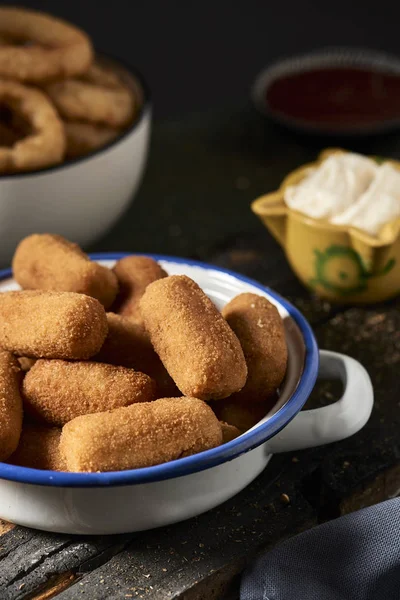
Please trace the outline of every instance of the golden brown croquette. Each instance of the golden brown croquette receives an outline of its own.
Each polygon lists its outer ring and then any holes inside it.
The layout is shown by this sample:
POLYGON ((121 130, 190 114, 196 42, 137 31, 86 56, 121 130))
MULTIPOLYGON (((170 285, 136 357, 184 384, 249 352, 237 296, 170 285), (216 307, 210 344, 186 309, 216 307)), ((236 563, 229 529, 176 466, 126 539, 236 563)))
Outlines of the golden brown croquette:
POLYGON ((154 282, 148 286, 140 302, 141 313, 152 343, 167 370, 183 394, 204 400, 224 398, 241 389, 246 381, 247 369, 242 349, 238 340, 232 330, 211 301, 196 283, 187 276, 170 276, 154 282))
POLYGON ((60 447, 69 471, 88 472, 121 470, 152 466, 210 449, 222 443, 221 427, 212 410, 202 400, 181 397, 177 398, 160 399, 150 403, 137 404, 107 412, 88 415, 74 419, 65 425, 62 432, 60 447))
POLYGON ((148 375, 157 383, 157 397, 172 397, 178 395, 179 391, 154 350, 143 324, 134 321, 126 317, 112 313, 107 313, 108 327, 108 333, 105 341, 99 353, 92 360, 132 368, 148 375))
POLYGON ((132 368, 146 373, 147 365, 152 362, 156 354, 151 344, 150 339, 143 325, 123 316, 109 312, 106 313, 108 325, 108 333, 103 345, 98 353, 93 359, 97 361, 132 368))
POLYGON ((28 423, 24 423, 19 443, 17 448, 7 462, 15 465, 38 469, 61 471, 65 471, 66 467, 65 462, 62 458, 59 446, 61 434, 61 428, 47 427, 35 424, 28 423))
POLYGON ((240 397, 239 393, 228 398, 211 404, 212 408, 219 420, 236 427, 242 433, 246 431, 255 425, 267 415, 277 401, 277 397, 271 397, 261 402, 254 403, 248 402, 247 398, 240 397))
POLYGON ((221 443, 226 443, 234 439, 240 435, 241 435, 241 431, 236 427, 225 422, 221 421, 220 422, 222 433, 223 442, 221 443))
POLYGON ((149 257, 132 255, 122 258, 114 266, 113 271, 117 277, 119 288, 119 292, 116 300, 113 306, 112 311, 140 322, 141 318, 139 308, 139 302, 147 286, 151 283, 159 279, 167 276, 167 274, 155 260, 149 257))
POLYGON ((24 373, 30 370, 37 360, 33 358, 23 357, 18 357, 17 359, 20 367, 24 373))
POLYGON ((87 359, 99 351, 105 339, 108 330, 106 314, 103 307, 96 299, 80 294, 69 292, 13 291, 0 293, 0 346, 16 355, 37 358, 87 359))
POLYGON ((33 234, 23 239, 18 246, 14 255, 12 263, 13 273, 15 279, 23 289, 51 291, 60 291, 81 293, 95 298, 107 308, 111 305, 115 298, 118 290, 118 285, 116 277, 110 269, 91 261, 78 245, 71 242, 58 235, 48 234, 33 234))
POLYGON ((248 374, 246 384, 239 393, 239 396, 245 397, 251 402, 261 402, 270 396, 275 394, 285 376, 287 364, 287 348, 283 322, 276 307, 264 297, 249 293, 244 293, 237 296, 223 308, 222 314, 240 341, 247 364, 248 374))
POLYGON ((22 402, 20 392, 20 384, 22 377, 22 373, 16 358, 6 351, 0 351, 0 461, 8 460, 9 457, 17 448, 21 432, 23 415, 22 402))
POLYGON ((35 420, 53 426, 61 426, 78 416, 90 413, 100 412, 129 405, 138 402, 148 402, 155 399, 155 384, 149 376, 131 369, 94 362, 73 362, 58 360, 38 360, 29 372, 25 376, 22 387, 25 411, 35 420))

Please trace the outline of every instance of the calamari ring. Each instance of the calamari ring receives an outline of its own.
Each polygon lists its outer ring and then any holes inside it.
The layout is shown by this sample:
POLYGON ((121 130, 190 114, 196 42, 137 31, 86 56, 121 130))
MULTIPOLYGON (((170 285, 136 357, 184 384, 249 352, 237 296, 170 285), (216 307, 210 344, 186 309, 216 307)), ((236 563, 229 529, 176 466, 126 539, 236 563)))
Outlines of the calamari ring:
POLYGON ((127 89, 122 88, 114 89, 93 85, 82 81, 69 79, 51 84, 46 87, 46 91, 62 117, 71 120, 80 120, 95 123, 105 124, 114 127, 124 127, 132 120, 134 109, 134 101, 133 94, 127 89))
POLYGON ((123 82, 121 78, 117 72, 113 69, 102 65, 96 61, 91 64, 87 72, 80 76, 80 80, 96 85, 103 87, 110 88, 118 88, 125 87, 123 82))
POLYGON ((85 155, 105 145, 113 140, 120 134, 120 130, 100 125, 90 123, 74 122, 65 121, 64 126, 66 137, 66 156, 69 158, 74 158, 85 155))
POLYGON ((21 137, 10 127, 0 121, 0 147, 4 146, 9 147, 13 146, 21 137))
POLYGON ((55 164, 62 160, 65 152, 65 135, 62 123, 55 109, 43 93, 36 89, 30 88, 15 82, 0 80, 0 103, 6 105, 11 111, 15 112, 28 122, 30 130, 26 136, 10 147, 0 147, 0 173, 6 173, 37 169, 55 164))
POLYGON ((6 36, 2 34, 0 34, 0 46, 9 45, 11 44, 10 39, 6 36))
POLYGON ((55 17, 37 11, 8 7, 0 7, 0 37, 17 42, 32 42, 32 45, 0 45, 0 76, 27 82, 39 83, 56 78, 69 77, 81 74, 88 69, 93 59, 93 51, 90 39, 84 32, 74 26, 55 17))
POLYGON ((133 117, 135 106, 135 101, 133 93, 129 88, 125 86, 118 76, 109 69, 104 68, 96 64, 83 76, 79 79, 70 79, 49 84, 45 89, 61 115, 64 119, 104 124, 114 127, 123 127, 129 124, 133 117))

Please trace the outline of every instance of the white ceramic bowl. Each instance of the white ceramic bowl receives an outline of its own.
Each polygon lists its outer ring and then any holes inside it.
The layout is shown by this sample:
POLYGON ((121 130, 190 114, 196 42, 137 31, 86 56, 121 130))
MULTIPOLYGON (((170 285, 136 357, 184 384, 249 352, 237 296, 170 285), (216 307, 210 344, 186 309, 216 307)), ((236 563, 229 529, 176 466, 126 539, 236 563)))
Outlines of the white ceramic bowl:
POLYGON ((85 156, 51 167, 32 172, 0 175, 0 261, 2 266, 9 264, 17 243, 24 237, 32 233, 50 232, 60 234, 84 247, 101 236, 120 216, 133 198, 141 180, 147 158, 151 120, 151 112, 149 92, 143 78, 135 71, 127 67, 122 69, 119 63, 102 57, 102 62, 109 63, 119 69, 127 84, 131 86, 141 106, 132 125, 111 143, 85 156))
MULTIPOLYGON (((359 363, 343 355, 318 350, 312 331, 304 317, 291 305, 272 291, 249 279, 213 266, 186 260, 160 256, 154 256, 169 274, 186 274, 198 283, 219 308, 239 293, 252 292, 265 296, 277 306, 285 324, 289 355, 287 375, 277 404, 266 417, 250 430, 227 444, 198 454, 148 468, 108 473, 63 473, 31 469, 0 463, 0 518, 37 529, 74 534, 109 534, 145 530, 187 519, 217 506, 243 489, 265 468, 273 453, 315 446, 346 438, 362 428, 370 416, 373 402, 373 392, 369 376, 359 363), (322 408, 299 412, 309 396, 318 377, 343 380, 344 394, 336 403, 322 408)), ((19 288, 11 278, 11 271, 0 272, 0 292, 19 288)), ((91 257, 110 267, 125 254, 105 254, 91 257)))

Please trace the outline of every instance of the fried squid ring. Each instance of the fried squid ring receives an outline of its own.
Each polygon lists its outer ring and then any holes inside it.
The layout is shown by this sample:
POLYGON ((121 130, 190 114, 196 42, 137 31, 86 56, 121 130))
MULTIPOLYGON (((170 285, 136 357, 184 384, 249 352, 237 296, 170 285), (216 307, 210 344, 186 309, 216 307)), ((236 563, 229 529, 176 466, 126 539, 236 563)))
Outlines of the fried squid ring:
POLYGON ((12 40, 16 45, 0 45, 0 76, 34 83, 38 83, 57 78, 69 77, 81 74, 89 68, 93 58, 93 49, 89 38, 84 32, 72 25, 52 16, 36 11, 10 7, 0 7, 0 35, 7 40, 12 40), (31 45, 18 45, 22 42, 31 42, 31 45))
POLYGON ((90 123, 77 122, 72 122, 64 121, 64 127, 66 138, 66 156, 69 158, 74 158, 85 155, 95 150, 104 146, 113 140, 120 134, 120 130, 102 125, 98 125, 90 123))
POLYGON ((27 135, 10 147, 0 145, 0 173, 6 173, 37 169, 58 163, 63 159, 65 148, 65 135, 62 123, 56 111, 45 95, 38 90, 24 86, 15 82, 0 80, 0 103, 8 108, 11 112, 24 119, 28 124, 30 130, 27 135))
POLYGON ((107 88, 76 80, 70 79, 64 81, 56 82, 46 87, 46 91, 62 117, 71 120, 79 120, 104 124, 114 127, 124 127, 132 120, 134 109, 134 100, 133 95, 127 88, 107 88))
POLYGON ((0 122, 0 147, 12 147, 21 137, 9 126, 0 122))
POLYGON ((80 76, 80 78, 82 81, 103 87, 110 88, 118 88, 125 87, 121 78, 117 72, 113 69, 100 64, 95 61, 89 68, 87 72, 80 76))

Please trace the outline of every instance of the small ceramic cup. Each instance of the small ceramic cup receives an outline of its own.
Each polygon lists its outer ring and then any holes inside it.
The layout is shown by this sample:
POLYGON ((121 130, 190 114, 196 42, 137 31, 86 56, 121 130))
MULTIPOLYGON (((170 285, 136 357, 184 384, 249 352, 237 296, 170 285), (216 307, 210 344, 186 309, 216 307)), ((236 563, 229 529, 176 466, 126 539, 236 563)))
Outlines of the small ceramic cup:
MULTIPOLYGON (((327 149, 321 153, 316 162, 302 166, 287 176, 278 191, 260 197, 252 203, 252 210, 256 214, 282 247, 290 265, 297 276, 305 285, 322 297, 334 302, 353 304, 366 304, 384 301, 400 294, 400 219, 386 224, 382 229, 378 237, 373 237, 358 229, 348 226, 333 225, 322 219, 316 220, 289 208, 284 201, 284 192, 286 188, 297 184, 316 166, 334 152, 344 152, 339 149, 327 149)), ((400 162, 388 161, 395 167, 400 169, 400 162)))
POLYGON ((31 172, 0 175, 0 265, 5 266, 10 262, 17 243, 24 237, 32 233, 52 232, 63 236, 85 246, 101 236, 120 216, 134 197, 142 177, 147 157, 151 119, 151 108, 148 88, 142 77, 134 70, 101 55, 100 60, 116 69, 132 89, 138 102, 139 109, 133 122, 120 136, 105 146, 87 155, 54 166, 31 172))
POLYGON ((328 47, 280 60, 262 70, 252 86, 251 95, 255 106, 260 113, 269 117, 279 124, 295 131, 307 134, 330 136, 359 136, 383 133, 398 129, 400 122, 400 113, 397 107, 398 87, 400 83, 400 63, 399 58, 383 52, 362 48, 328 47), (292 83, 289 87, 285 86, 274 99, 270 94, 275 84, 292 77, 292 83), (298 79, 304 76, 312 78, 301 83, 298 79), (291 106, 290 98, 296 99, 291 106))

